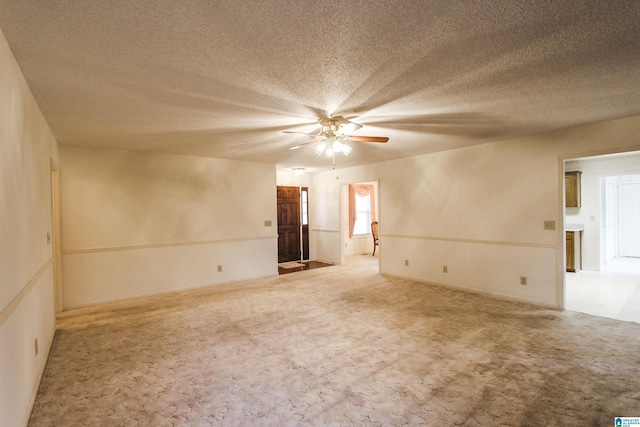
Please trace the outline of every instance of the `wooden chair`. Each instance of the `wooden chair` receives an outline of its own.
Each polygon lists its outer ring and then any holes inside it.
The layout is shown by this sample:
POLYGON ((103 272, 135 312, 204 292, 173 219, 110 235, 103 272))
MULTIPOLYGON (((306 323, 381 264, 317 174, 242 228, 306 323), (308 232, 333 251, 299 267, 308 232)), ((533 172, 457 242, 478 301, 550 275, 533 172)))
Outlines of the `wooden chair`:
POLYGON ((376 255, 375 254, 376 248, 378 245, 378 221, 375 221, 371 222, 371 228, 374 246, 372 256, 376 255))

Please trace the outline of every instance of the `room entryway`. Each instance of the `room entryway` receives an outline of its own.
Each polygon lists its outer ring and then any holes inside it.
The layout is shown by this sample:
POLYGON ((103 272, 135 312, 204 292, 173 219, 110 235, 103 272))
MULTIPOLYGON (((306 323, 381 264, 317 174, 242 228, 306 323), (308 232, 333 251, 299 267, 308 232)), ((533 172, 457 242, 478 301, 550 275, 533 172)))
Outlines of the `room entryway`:
POLYGON ((308 188, 304 187, 286 186, 277 186, 277 217, 278 239, 278 263, 296 262, 309 259, 309 217, 308 188))
POLYGON ((371 225, 374 220, 380 223, 379 214, 379 181, 374 181, 363 182, 343 185, 341 189, 341 237, 341 264, 346 264, 346 257, 368 254, 377 263, 379 259, 381 250, 379 245, 374 256, 374 242, 371 225))
POLYGON ((580 238, 575 249, 579 253, 578 272, 565 272, 565 309, 620 320, 640 322, 640 244, 640 172, 640 151, 574 159, 565 162, 565 170, 580 171, 581 177, 581 201, 577 206, 565 207, 565 225, 579 226, 580 238))

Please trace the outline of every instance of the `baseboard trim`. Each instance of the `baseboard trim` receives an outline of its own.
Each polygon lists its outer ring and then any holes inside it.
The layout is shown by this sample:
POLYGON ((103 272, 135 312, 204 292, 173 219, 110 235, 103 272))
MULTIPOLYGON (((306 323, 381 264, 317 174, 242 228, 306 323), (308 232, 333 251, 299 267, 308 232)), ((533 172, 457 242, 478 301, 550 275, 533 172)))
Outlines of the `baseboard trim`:
POLYGON ((221 282, 195 285, 177 289, 166 290, 148 293, 139 295, 103 300, 86 304, 83 304, 66 308, 61 312, 57 314, 57 319, 63 318, 72 311, 98 307, 101 306, 115 303, 130 302, 147 298, 185 292, 225 285, 236 284, 279 276, 277 272, 270 274, 238 280, 233 280, 221 282))
POLYGON ((54 324, 54 329, 50 339, 48 341, 46 349, 46 357, 43 357, 43 361, 39 369, 38 378, 32 391, 30 402, 28 407, 29 409, 25 415, 23 420, 22 427, 28 427, 29 422, 33 411, 39 390, 48 361, 55 338, 56 333, 56 329, 54 324))
POLYGON ((561 310, 563 309, 556 304, 548 304, 543 302, 510 296, 505 294, 486 291, 454 284, 447 283, 428 280, 407 276, 393 275, 395 274, 380 273, 384 276, 398 279, 414 281, 420 283, 428 284, 462 291, 489 297, 497 299, 534 305, 534 306, 557 310, 561 310))

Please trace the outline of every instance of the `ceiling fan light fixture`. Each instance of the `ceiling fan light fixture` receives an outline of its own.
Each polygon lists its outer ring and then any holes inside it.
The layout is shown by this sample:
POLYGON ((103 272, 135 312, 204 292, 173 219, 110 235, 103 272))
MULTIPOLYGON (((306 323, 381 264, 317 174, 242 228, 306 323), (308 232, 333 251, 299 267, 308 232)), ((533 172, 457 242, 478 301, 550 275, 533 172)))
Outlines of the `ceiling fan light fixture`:
POLYGON ((327 147, 325 151, 324 149, 324 155, 325 153, 326 157, 330 158, 335 155, 334 154, 335 152, 332 146, 333 145, 331 145, 327 147))
MULTIPOLYGON (((317 144, 313 147, 313 151, 319 156, 325 156, 333 159, 333 165, 335 170, 336 153, 341 153, 347 157, 352 151, 352 147, 345 143, 356 142, 365 142, 386 143, 389 138, 385 137, 354 135, 349 134, 361 128, 363 126, 349 121, 339 116, 320 120, 321 130, 319 134, 301 132, 285 131, 285 133, 299 133, 316 137, 317 144)), ((297 149, 312 142, 292 146, 290 149, 297 149)))
POLYGON ((327 143, 325 142, 321 142, 321 143, 315 146, 313 150, 319 156, 323 154, 327 148, 327 143))

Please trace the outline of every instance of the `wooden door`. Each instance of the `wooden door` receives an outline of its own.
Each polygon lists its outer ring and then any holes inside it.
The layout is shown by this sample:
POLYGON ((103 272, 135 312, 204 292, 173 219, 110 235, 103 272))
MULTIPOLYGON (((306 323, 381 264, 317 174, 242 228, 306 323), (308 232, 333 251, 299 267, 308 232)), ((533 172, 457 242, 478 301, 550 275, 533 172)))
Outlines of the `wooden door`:
POLYGON ((575 249, 574 232, 569 231, 565 232, 566 236, 566 272, 576 272, 575 261, 575 249))
POLYGON ((295 187, 277 186, 277 212, 278 234, 278 262, 296 261, 301 259, 300 238, 300 191, 299 187, 295 187))

